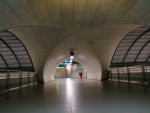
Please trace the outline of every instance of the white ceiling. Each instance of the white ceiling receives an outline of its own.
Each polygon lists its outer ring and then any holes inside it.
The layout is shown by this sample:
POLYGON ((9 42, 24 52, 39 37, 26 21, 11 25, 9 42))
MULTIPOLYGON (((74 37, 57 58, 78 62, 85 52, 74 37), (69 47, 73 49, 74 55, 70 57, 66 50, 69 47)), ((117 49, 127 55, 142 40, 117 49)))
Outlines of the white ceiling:
POLYGON ((0 0, 0 29, 13 27, 17 26, 32 25, 48 25, 60 27, 70 29, 77 29, 87 27, 92 28, 90 27, 100 26, 104 24, 150 24, 149 17, 150 19, 149 11, 150 13, 150 1, 148 0, 0 0))

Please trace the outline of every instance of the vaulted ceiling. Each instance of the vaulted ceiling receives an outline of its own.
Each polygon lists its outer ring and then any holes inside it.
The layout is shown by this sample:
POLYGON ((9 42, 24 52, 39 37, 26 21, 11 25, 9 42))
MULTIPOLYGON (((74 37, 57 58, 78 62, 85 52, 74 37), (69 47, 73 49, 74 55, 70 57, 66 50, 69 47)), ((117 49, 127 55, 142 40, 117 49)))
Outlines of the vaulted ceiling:
POLYGON ((149 8, 150 1, 148 0, 0 0, 0 29, 13 27, 17 26, 32 25, 48 25, 61 27, 71 29, 69 28, 77 29, 85 27, 92 27, 99 26, 103 24, 150 24, 149 18, 150 18, 149 12, 150 10, 150 6, 149 8))

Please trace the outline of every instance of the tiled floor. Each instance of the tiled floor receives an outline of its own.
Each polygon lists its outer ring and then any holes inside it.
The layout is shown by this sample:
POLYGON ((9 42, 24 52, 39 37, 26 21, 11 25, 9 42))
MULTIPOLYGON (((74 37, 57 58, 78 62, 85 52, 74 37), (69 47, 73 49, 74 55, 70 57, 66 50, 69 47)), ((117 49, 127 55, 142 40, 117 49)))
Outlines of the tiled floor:
POLYGON ((60 79, 58 80, 52 81, 44 85, 39 85, 33 86, 29 88, 25 88, 21 90, 16 91, 7 95, 3 96, 0 97, 0 113, 150 113, 150 89, 139 86, 132 86, 110 82, 103 82, 92 80, 86 80, 64 79, 60 79))

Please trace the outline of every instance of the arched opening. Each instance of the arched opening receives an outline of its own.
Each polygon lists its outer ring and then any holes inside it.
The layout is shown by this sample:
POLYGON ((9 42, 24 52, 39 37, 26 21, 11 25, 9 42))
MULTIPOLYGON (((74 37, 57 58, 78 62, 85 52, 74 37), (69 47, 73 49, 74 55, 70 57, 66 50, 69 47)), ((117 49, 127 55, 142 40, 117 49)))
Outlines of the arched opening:
POLYGON ((67 61, 66 61, 64 62, 63 62, 57 66, 55 73, 55 79, 60 78, 66 78, 81 79, 86 79, 87 77, 86 71, 83 66, 83 65, 75 61, 71 62, 71 63, 67 61))
POLYGON ((68 60, 70 56, 70 49, 73 49, 75 54, 74 55, 74 61, 78 62, 79 63, 83 66, 87 73, 87 79, 100 80, 102 79, 102 67, 98 57, 96 55, 93 49, 90 45, 87 40, 76 38, 68 38, 64 40, 64 41, 57 45, 56 46, 53 50, 49 55, 45 63, 44 69, 43 72, 43 76, 44 82, 47 82, 51 80, 54 80, 54 76, 56 71, 56 67, 63 62, 68 60))

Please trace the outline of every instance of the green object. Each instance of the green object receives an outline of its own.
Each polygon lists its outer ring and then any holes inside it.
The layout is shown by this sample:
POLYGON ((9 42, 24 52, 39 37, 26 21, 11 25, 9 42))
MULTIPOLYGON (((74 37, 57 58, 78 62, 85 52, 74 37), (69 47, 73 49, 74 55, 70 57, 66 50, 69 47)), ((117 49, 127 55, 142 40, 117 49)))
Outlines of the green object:
POLYGON ((62 69, 60 68, 66 68, 64 67, 58 67, 58 68, 62 69))
POLYGON ((65 62, 61 64, 65 65, 69 65, 71 63, 65 62))

